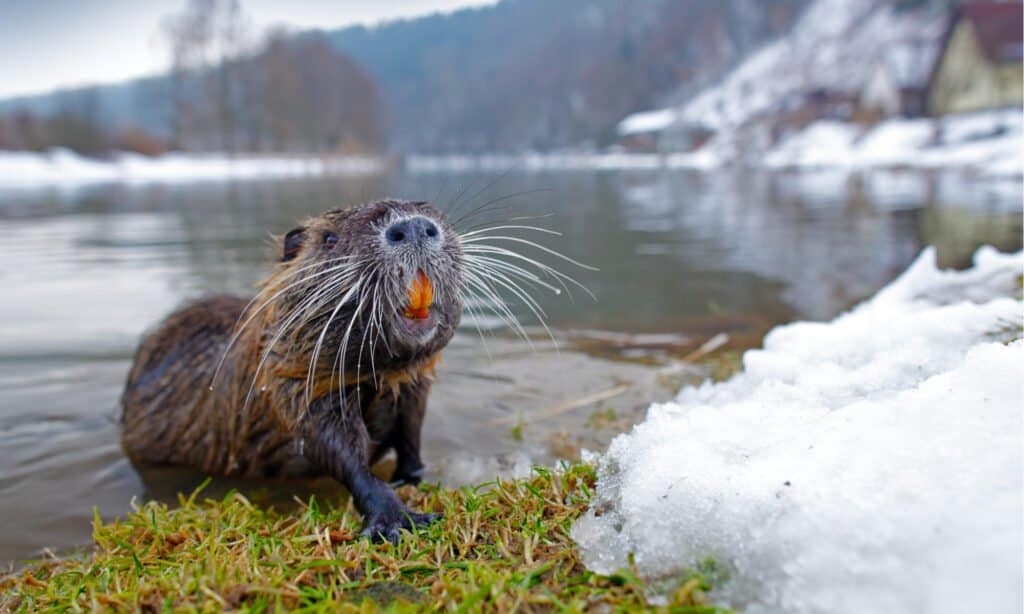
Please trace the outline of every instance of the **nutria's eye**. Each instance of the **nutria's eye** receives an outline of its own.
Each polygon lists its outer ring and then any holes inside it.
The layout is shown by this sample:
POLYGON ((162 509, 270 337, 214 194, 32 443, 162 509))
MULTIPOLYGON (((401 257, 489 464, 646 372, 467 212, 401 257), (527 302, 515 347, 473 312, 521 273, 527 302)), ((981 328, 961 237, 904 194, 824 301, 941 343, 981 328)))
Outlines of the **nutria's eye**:
POLYGON ((323 237, 323 244, 328 247, 333 247, 338 241, 338 237, 335 233, 331 232, 326 232, 323 237))

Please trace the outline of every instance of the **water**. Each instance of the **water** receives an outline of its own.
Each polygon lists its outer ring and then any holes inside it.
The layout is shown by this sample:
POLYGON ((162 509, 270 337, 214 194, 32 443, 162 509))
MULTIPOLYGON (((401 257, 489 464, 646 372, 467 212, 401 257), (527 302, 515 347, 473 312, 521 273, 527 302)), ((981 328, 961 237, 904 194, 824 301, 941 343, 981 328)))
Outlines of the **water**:
MULTIPOLYGON (((796 318, 826 319, 875 291, 903 269, 925 244, 937 244, 942 265, 965 266, 977 244, 991 243, 1004 250, 1021 249, 1020 183, 978 186, 955 177, 890 172, 854 177, 825 173, 796 175, 660 173, 649 172, 480 175, 440 174, 146 187, 103 186, 70 192, 43 190, 0 193, 0 281, 4 290, 0 312, 0 512, 0 562, 36 557, 47 547, 62 551, 89 543, 93 505, 106 519, 128 511, 132 497, 173 500, 178 490, 192 490, 204 477, 188 471, 161 468, 138 474, 121 454, 116 416, 119 395, 138 336, 185 299, 211 292, 248 293, 274 257, 268 233, 284 233, 302 218, 328 208, 383 196, 429 199, 444 204, 458 199, 464 212, 498 197, 529 192, 491 205, 490 219, 546 215, 538 222, 565 233, 548 244, 602 270, 595 273, 563 267, 594 291, 596 302, 581 294, 540 297, 562 350, 537 335, 534 349, 501 332, 483 342, 473 328, 464 329, 445 353, 424 430, 424 453, 432 479, 455 485, 528 472, 531 464, 577 454, 580 447, 598 448, 637 417, 648 402, 671 395, 658 369, 718 332, 728 333, 734 348, 755 344, 769 326, 796 318)), ((283 504, 294 494, 342 495, 332 481, 243 483, 215 480, 214 494, 238 486, 268 503, 283 504)), ((485 223, 489 215, 477 214, 465 224, 485 223)))

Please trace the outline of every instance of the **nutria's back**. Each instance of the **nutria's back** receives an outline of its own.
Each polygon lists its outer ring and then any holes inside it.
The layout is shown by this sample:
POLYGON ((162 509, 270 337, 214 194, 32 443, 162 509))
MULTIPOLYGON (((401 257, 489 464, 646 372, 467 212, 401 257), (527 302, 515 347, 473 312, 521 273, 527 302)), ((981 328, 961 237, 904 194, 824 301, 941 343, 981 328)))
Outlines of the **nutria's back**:
MULTIPOLYGON (((191 303, 172 314, 154 331, 147 335, 137 351, 122 400, 124 428, 123 445, 130 458, 137 463, 192 466, 209 473, 267 477, 280 474, 303 475, 313 473, 313 469, 296 450, 289 449, 295 438, 274 424, 272 411, 242 411, 236 404, 239 395, 230 390, 211 388, 214 376, 247 303, 244 299, 228 296, 217 296, 191 303)), ((225 360, 222 370, 225 377, 235 377, 246 369, 225 360)))

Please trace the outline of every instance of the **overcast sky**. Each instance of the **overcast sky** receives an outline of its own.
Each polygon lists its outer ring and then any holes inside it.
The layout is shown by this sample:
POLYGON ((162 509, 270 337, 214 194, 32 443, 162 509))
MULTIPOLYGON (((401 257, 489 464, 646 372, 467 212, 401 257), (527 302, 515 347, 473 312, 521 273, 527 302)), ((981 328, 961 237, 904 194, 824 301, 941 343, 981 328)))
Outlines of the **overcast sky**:
MULTIPOLYGON (((162 71, 168 57, 159 35, 161 17, 178 11, 186 0, 0 0, 0 98, 50 91, 58 87, 110 82, 162 71)), ((477 5, 492 4, 496 0, 242 0, 242 7, 258 28, 279 23, 295 28, 334 28, 358 23, 373 24, 388 19, 413 16, 477 5)))

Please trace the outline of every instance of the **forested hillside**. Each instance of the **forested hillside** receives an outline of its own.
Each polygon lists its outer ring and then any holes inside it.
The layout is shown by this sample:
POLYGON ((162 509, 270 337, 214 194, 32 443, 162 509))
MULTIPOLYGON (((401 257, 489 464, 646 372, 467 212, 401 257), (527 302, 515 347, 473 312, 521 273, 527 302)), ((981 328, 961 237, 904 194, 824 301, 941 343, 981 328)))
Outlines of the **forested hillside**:
MULTIPOLYGON (((408 152, 505 151, 609 144, 614 138, 615 123, 629 113, 681 101, 718 79, 748 53, 788 30, 808 0, 505 0, 491 7, 387 23, 373 28, 356 27, 322 33, 332 46, 353 58, 380 89, 383 107, 376 115, 392 149, 408 152)), ((183 106, 171 77, 161 77, 0 102, 0 115, 24 111, 43 116, 89 114, 88 119, 118 134, 130 126, 184 148, 216 148, 217 143, 176 136, 173 109, 183 106)), ((234 139, 234 148, 266 147, 266 139, 234 139)), ((365 100, 368 93, 350 91, 350 95, 365 100)), ((281 109, 300 107, 279 101, 281 109)))
POLYGON ((492 8, 465 10, 450 15, 395 22, 374 29, 350 28, 330 34, 331 41, 362 63, 381 85, 393 118, 391 143, 400 149, 422 151, 542 149, 591 143, 603 146, 613 137, 614 124, 628 113, 673 101, 669 95, 684 96, 713 81, 753 49, 786 31, 806 2, 802 0, 559 0, 505 0, 492 8))

